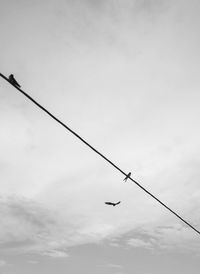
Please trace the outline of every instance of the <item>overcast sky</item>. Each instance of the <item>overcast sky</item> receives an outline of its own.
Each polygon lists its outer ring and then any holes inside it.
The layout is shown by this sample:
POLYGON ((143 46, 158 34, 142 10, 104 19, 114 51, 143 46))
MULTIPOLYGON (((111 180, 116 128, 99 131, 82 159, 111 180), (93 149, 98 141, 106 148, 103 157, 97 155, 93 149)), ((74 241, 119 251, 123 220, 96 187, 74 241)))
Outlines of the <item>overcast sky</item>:
MULTIPOLYGON (((19 0, 0 1, 0 72, 7 76, 12 72, 23 89, 127 173, 132 171, 132 177, 153 193, 198 229, 200 229, 200 117, 200 79, 199 75, 200 67, 200 4, 197 0, 19 0)), ((0 271, 5 274, 52 274, 56 273, 121 274, 177 274, 199 274, 200 237, 130 181, 123 182, 124 176, 106 162, 29 101, 1 77, 0 86, 0 271), (121 202, 119 206, 113 207, 105 206, 104 201, 121 202)))

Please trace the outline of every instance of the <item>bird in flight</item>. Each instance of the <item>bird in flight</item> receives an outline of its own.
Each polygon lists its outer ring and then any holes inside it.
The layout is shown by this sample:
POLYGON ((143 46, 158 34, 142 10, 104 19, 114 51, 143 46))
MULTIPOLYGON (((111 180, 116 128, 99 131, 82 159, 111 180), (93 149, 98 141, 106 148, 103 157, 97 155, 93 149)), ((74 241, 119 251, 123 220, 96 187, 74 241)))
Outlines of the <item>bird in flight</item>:
POLYGON ((116 203, 110 202, 105 202, 105 204, 115 206, 121 203, 121 201, 120 201, 116 203))
POLYGON ((126 183, 127 179, 129 179, 131 175, 131 172, 129 172, 126 176, 123 181, 125 181, 126 183))
POLYGON ((14 75, 12 74, 10 74, 9 79, 10 83, 19 88, 21 87, 14 77, 14 75))

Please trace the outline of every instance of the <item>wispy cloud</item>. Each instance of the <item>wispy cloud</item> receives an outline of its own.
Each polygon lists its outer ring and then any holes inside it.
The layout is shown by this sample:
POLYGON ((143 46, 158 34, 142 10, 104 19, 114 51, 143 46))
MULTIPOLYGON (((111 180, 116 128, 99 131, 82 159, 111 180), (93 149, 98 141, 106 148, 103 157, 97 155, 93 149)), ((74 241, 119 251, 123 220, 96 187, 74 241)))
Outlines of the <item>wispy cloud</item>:
POLYGON ((182 252, 198 252, 200 245, 200 244, 198 240, 197 242, 198 234, 187 227, 179 224, 175 225, 174 225, 166 227, 158 227, 156 230, 155 228, 154 232, 150 235, 154 237, 158 249, 169 251, 172 250, 182 252))
POLYGON ((65 258, 69 256, 66 252, 58 250, 50 250, 45 252, 44 252, 40 255, 49 256, 55 258, 65 258))
POLYGON ((0 260, 0 267, 3 267, 7 265, 6 261, 4 260, 0 260))
POLYGON ((150 249, 152 248, 152 243, 148 242, 144 240, 135 238, 130 238, 132 239, 128 240, 128 245, 135 247, 145 248, 150 249))
POLYGON ((144 248, 148 250, 160 252, 164 251, 167 252, 174 251, 182 253, 191 252, 198 253, 200 243, 195 239, 199 236, 194 232, 184 225, 180 224, 173 224, 171 225, 161 225, 155 226, 151 228, 150 227, 145 229, 141 228, 140 231, 135 231, 135 237, 128 236, 127 244, 135 248, 144 248))
POLYGON ((114 268, 122 268, 122 265, 118 264, 111 263, 107 265, 107 267, 114 268))
POLYGON ((102 267, 111 268, 122 268, 123 266, 119 264, 109 263, 108 264, 104 264, 98 265, 98 267, 102 267))
POLYGON ((40 261, 32 260, 28 260, 30 261, 26 261, 29 263, 35 265, 33 264, 38 264, 39 262, 40 261))
POLYGON ((1 206, 0 214, 2 219, 2 224, 0 230, 0 240, 2 248, 6 250, 17 252, 29 251, 32 252, 36 251, 39 252, 43 252, 46 250, 52 249, 51 237, 55 232, 57 228, 57 221, 53 214, 39 204, 29 200, 22 198, 10 197, 8 198, 1 198, 0 202, 1 206))

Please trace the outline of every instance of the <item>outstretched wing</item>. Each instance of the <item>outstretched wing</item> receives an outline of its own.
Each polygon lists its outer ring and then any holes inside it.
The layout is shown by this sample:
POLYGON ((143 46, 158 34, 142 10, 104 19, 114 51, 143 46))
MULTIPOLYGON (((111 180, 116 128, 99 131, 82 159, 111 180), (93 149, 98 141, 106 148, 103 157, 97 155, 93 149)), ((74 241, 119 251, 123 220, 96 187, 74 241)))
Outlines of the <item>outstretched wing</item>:
POLYGON ((105 204, 110 205, 114 205, 114 203, 110 202, 105 202, 105 204))
POLYGON ((121 201, 120 201, 116 203, 110 202, 105 202, 105 204, 115 206, 121 203, 121 201))

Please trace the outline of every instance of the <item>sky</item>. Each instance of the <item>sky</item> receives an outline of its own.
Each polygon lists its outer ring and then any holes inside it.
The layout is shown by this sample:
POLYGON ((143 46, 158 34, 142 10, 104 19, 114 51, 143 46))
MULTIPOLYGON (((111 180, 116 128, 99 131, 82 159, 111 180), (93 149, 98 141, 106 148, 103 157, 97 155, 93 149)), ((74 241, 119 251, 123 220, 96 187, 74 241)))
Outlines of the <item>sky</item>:
MULTIPOLYGON (((25 91, 127 173, 131 171, 133 179, 137 181, 198 229, 200 229, 200 192, 199 181, 200 151, 199 108, 200 92, 200 48, 199 19, 200 3, 196 0, 63 0, 8 0, 0 2, 0 72, 8 77, 12 72, 25 91)), ((129 180, 125 184, 123 175, 102 159, 68 131, 63 128, 29 101, 4 79, 0 79, 0 273, 7 274, 81 273, 96 274, 170 274, 199 273, 200 236, 183 223, 129 180), (106 201, 121 202, 118 206, 112 207, 105 205, 106 201)))

